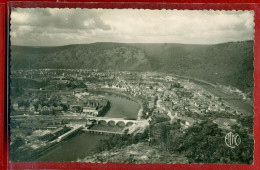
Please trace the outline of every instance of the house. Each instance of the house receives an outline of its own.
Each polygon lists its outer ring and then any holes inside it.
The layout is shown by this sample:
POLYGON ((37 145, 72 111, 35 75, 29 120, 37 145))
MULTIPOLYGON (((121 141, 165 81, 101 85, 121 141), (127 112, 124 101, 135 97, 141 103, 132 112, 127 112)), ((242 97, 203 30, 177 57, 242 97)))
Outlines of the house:
POLYGON ((98 110, 95 109, 97 108, 89 107, 83 107, 83 113, 85 113, 93 116, 97 116, 99 114, 98 110))
POLYGON ((60 106, 54 107, 56 106, 50 106, 50 109, 54 111, 62 111, 63 109, 64 108, 60 106))
POLYGON ((26 111, 26 110, 25 106, 21 106, 17 109, 20 111, 26 111))
POLYGON ((211 111, 218 111, 218 108, 214 105, 212 105, 208 107, 208 110, 211 111))
POLYGON ((154 102, 150 101, 148 104, 148 107, 149 109, 153 109, 155 105, 154 106, 154 102))
POLYGON ((194 106, 190 106, 189 109, 191 112, 195 113, 199 113, 200 112, 198 108, 199 107, 194 106))
POLYGON ((41 111, 42 107, 39 103, 37 111, 41 111))
POLYGON ((52 111, 52 109, 51 108, 47 106, 43 106, 41 109, 41 111, 52 111))
POLYGON ((77 104, 72 104, 69 106, 69 110, 70 110, 74 112, 81 112, 82 110, 82 109, 81 105, 77 104))
POLYGON ((38 106, 38 110, 36 111, 40 112, 49 113, 53 113, 55 111, 62 111, 63 109, 63 107, 61 106, 52 106, 54 105, 50 106, 46 106, 48 105, 42 106, 39 104, 38 106))
POLYGON ((14 110, 17 111, 19 108, 18 103, 15 102, 13 105, 14 110))
POLYGON ((35 108, 34 105, 30 104, 29 109, 30 112, 35 112, 35 108))

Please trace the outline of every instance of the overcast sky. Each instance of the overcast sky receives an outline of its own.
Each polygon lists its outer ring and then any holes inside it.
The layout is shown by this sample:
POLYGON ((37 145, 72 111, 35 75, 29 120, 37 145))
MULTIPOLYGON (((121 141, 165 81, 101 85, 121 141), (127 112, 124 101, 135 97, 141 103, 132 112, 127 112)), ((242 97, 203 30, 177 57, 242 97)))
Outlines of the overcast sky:
POLYGON ((115 42, 138 43, 173 43, 196 44, 213 44, 233 41, 252 40, 254 35, 254 15, 253 11, 207 11, 175 10, 138 10, 126 9, 122 10, 116 9, 73 9, 29 8, 14 8, 11 13, 11 45, 45 46, 92 43, 95 42, 115 42))

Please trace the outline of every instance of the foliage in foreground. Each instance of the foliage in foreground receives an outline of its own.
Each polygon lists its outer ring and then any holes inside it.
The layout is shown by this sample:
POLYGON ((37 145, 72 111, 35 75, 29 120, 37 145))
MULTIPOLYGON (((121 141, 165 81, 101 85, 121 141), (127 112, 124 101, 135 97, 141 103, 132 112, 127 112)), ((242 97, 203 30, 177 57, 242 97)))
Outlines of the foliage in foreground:
POLYGON ((140 142, 147 142, 151 147, 160 149, 162 153, 170 155, 174 155, 178 154, 185 157, 189 159, 189 163, 219 163, 234 164, 232 163, 252 164, 253 158, 253 148, 254 144, 253 137, 249 135, 252 128, 246 129, 246 128, 237 126, 232 128, 235 130, 233 133, 238 133, 241 138, 241 144, 235 148, 229 148, 225 143, 225 135, 229 132, 219 129, 217 125, 209 121, 204 121, 187 129, 185 133, 182 133, 179 129, 180 127, 178 123, 172 124, 168 122, 152 123, 148 129, 141 135, 137 135, 135 136, 126 134, 122 137, 116 136, 111 137, 109 140, 105 140, 101 142, 98 148, 99 152, 106 150, 110 150, 114 148, 122 148, 140 142))
POLYGON ((170 142, 169 152, 174 153, 178 152, 185 155, 190 161, 190 163, 226 163, 230 164, 235 163, 242 163, 251 164, 253 159, 253 139, 248 135, 246 131, 241 128, 239 130, 238 126, 235 133, 239 134, 242 140, 240 145, 235 148, 231 148, 226 145, 224 140, 226 133, 217 127, 217 125, 213 123, 208 123, 204 122, 191 128, 182 136, 176 140, 170 142))

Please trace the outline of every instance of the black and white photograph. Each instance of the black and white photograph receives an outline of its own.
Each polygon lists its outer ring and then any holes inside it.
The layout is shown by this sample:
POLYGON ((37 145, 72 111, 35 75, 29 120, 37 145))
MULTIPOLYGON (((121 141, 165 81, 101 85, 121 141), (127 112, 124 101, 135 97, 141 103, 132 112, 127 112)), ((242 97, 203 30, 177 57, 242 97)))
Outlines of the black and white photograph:
POLYGON ((9 150, 11 162, 75 162, 108 163, 150 163, 191 164, 195 163, 226 164, 254 164, 254 140, 253 130, 254 122, 254 49, 254 11, 246 10, 173 10, 122 9, 52 8, 12 8, 10 13, 9 42, 9 75, 8 79, 9 99, 8 113, 9 123, 9 150))

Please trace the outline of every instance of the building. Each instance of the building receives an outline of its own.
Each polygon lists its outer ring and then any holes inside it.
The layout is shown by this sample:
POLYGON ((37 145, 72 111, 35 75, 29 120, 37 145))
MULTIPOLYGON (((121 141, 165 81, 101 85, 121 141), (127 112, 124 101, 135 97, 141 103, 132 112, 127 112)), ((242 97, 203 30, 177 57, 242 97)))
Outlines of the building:
POLYGON ((53 106, 46 106, 48 105, 41 106, 39 103, 37 111, 41 113, 51 113, 59 111, 62 111, 63 109, 63 107, 58 105, 59 106, 55 106, 51 105, 53 106))
POLYGON ((154 102, 150 101, 149 100, 148 107, 149 109, 153 109, 155 106, 154 102))
POLYGON ((35 107, 31 104, 30 103, 29 110, 31 112, 35 112, 35 107))
POLYGON ((96 108, 90 107, 83 107, 83 113, 85 113, 89 115, 96 116, 98 116, 99 113, 97 109, 96 111, 96 108))
POLYGON ((19 108, 18 103, 14 103, 13 106, 13 107, 16 112, 19 108))

